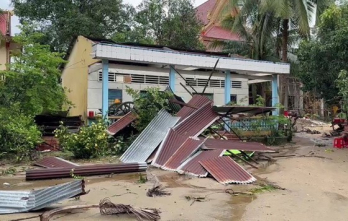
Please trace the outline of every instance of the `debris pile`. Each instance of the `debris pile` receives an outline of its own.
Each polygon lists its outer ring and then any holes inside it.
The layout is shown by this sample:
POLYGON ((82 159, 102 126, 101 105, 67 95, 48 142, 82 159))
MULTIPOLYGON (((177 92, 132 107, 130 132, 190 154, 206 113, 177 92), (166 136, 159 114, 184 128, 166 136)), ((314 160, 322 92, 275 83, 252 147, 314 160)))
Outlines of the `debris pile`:
MULTIPOLYGON (((244 112, 248 112, 260 114, 274 110, 271 108, 245 107, 219 107, 213 106, 213 102, 205 96, 198 95, 194 95, 190 101, 174 116, 173 116, 163 109, 157 115, 137 138, 120 158, 123 163, 141 163, 145 162, 149 163, 153 166, 164 170, 175 171, 181 174, 186 174, 201 177, 207 177, 209 173, 219 182, 223 184, 233 183, 240 184, 246 184, 257 180, 241 166, 234 161, 231 157, 237 157, 237 155, 230 151, 230 156, 225 156, 224 153, 229 150, 238 150, 245 157, 252 160, 244 151, 271 152, 275 152, 261 143, 251 142, 243 142, 239 140, 228 140, 211 127, 215 124, 221 125, 223 122, 227 128, 228 124, 224 121, 228 115, 235 114, 242 108, 244 112), (206 138, 204 135, 207 131, 225 140, 206 138)), ((230 128, 229 134, 233 134, 233 130, 230 128)), ((237 159, 243 159, 241 156, 237 159)), ((114 126, 118 124, 117 121, 114 126)))

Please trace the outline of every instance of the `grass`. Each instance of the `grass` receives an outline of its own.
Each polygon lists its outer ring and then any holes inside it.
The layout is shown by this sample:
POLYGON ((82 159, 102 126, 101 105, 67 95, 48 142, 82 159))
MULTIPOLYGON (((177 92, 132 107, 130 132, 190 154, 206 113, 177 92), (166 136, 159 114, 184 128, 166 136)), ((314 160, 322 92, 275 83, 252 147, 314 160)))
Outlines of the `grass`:
POLYGON ((260 186, 251 190, 250 192, 254 194, 257 194, 267 192, 271 192, 277 190, 278 188, 277 189, 274 185, 268 184, 260 184, 260 186))

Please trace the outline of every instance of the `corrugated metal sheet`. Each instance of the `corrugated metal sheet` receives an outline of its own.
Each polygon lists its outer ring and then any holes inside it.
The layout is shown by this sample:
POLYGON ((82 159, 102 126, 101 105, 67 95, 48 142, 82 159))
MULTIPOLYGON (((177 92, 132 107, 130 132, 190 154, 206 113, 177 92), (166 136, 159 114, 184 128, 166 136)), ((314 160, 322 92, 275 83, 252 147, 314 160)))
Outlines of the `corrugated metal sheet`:
POLYGON ((166 111, 163 108, 157 115, 142 132, 126 151, 121 157, 120 160, 125 163, 138 162, 145 162, 148 158, 163 140, 168 132, 169 128, 173 127, 179 120, 179 117, 174 117, 166 111))
POLYGON ((196 154, 189 158, 183 163, 178 167, 177 172, 181 174, 185 174, 190 175, 201 177, 205 177, 209 174, 208 173, 202 166, 199 162, 207 159, 211 159, 217 157, 222 156, 225 151, 226 150, 210 150, 206 151, 200 151, 196 153, 196 154))
POLYGON ((232 114, 247 113, 256 115, 265 113, 270 112, 276 109, 277 108, 271 107, 262 107, 244 106, 214 106, 213 109, 213 111, 221 114, 226 114, 227 112, 230 116, 232 114))
POLYGON ((30 170, 26 171, 26 180, 54 179, 59 178, 70 178, 72 173, 78 176, 91 176, 95 175, 114 174, 122 173, 139 172, 146 171, 147 167, 147 163, 126 163, 124 164, 112 164, 90 165, 80 166, 73 168, 58 168, 40 169, 30 170))
POLYGON ((204 145, 206 149, 225 149, 229 150, 233 149, 236 150, 249 151, 268 152, 275 152, 275 151, 271 149, 260 143, 254 142, 245 142, 228 140, 210 139, 206 139, 204 145))
POLYGON ((208 103, 212 101, 208 98, 208 97, 200 95, 193 95, 192 99, 188 102, 188 106, 184 106, 177 114, 176 116, 182 117, 181 118, 180 122, 184 120, 194 112, 199 108, 208 103), (197 109, 191 108, 194 107, 196 107, 197 109), (189 107, 190 105, 191 107, 189 107))
POLYGON ((161 168, 165 170, 175 171, 183 162, 194 154, 200 147, 204 142, 204 139, 203 141, 198 139, 188 138, 181 146, 169 159, 161 168))
POLYGON ((174 127, 174 130, 180 134, 189 136, 196 137, 199 135, 207 128, 216 121, 219 117, 212 109, 212 104, 213 102, 209 101, 211 102, 207 103, 199 109, 192 113, 191 115, 174 127))
POLYGON ((167 161, 180 147, 185 141, 188 137, 189 136, 181 135, 172 129, 170 129, 166 136, 164 140, 161 144, 152 162, 152 165, 156 167, 160 167, 164 165, 167 161))
POLYGON ((256 179, 242 167, 229 157, 219 157, 212 159, 212 158, 204 160, 200 160, 199 162, 217 181, 222 184, 228 184, 232 183, 237 184, 247 184, 256 181, 256 179))
POLYGON ((154 159, 155 155, 156 156, 158 149, 159 148, 156 148, 151 155, 150 155, 146 161, 146 163, 151 164, 154 159))
POLYGON ((108 134, 112 135, 113 136, 130 124, 137 118, 135 114, 131 112, 129 112, 120 119, 111 125, 107 130, 108 134))
POLYGON ((4 214, 34 211, 42 209, 60 201, 80 195, 85 194, 84 181, 82 180, 76 180, 76 181, 54 186, 39 190, 25 191, 0 191, 0 214, 4 214))
POLYGON ((69 161, 63 159, 58 157, 46 157, 39 161, 34 163, 34 165, 35 165, 46 168, 60 168, 58 167, 67 168, 73 168, 79 165, 69 161))

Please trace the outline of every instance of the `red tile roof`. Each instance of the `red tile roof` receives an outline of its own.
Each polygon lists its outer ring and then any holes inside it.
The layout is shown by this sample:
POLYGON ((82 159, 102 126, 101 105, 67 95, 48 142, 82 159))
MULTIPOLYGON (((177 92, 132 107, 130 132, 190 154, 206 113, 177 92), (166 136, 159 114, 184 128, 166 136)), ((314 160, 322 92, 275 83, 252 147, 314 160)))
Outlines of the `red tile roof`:
POLYGON ((218 157, 213 159, 211 158, 206 160, 202 160, 199 162, 219 183, 224 184, 228 184, 232 183, 239 184, 247 184, 256 181, 256 179, 242 167, 229 157, 218 157))
POLYGON ((175 171, 181 164, 183 162, 188 158, 192 156, 200 147, 204 142, 204 140, 197 140, 192 138, 188 138, 181 146, 169 159, 161 168, 165 170, 175 171))
POLYGON ((186 140, 189 136, 183 135, 182 135, 178 133, 172 129, 170 129, 166 136, 164 140, 161 144, 152 162, 152 165, 156 167, 160 167, 164 165, 167 161, 180 147, 186 140))
POLYGON ((199 162, 199 161, 203 161, 209 159, 211 159, 217 157, 222 156, 225 151, 226 150, 210 150, 208 151, 200 151, 193 156, 188 159, 178 167, 177 172, 181 174, 185 174, 190 175, 201 177, 206 177, 209 173, 203 168, 199 162))
POLYGON ((275 151, 271 149, 260 143, 254 142, 246 142, 227 140, 211 139, 207 139, 204 144, 207 148, 212 149, 225 149, 229 150, 233 149, 237 150, 248 151, 269 152, 275 152, 275 151))
POLYGON ((234 33, 219 26, 215 25, 206 31, 202 33, 202 37, 210 38, 218 40, 223 40, 236 41, 240 41, 243 39, 236 33, 234 33))
POLYGON ((204 24, 202 25, 207 25, 209 22, 208 17, 209 11, 210 13, 213 9, 217 1, 218 0, 208 0, 196 8, 196 15, 199 20, 204 24))

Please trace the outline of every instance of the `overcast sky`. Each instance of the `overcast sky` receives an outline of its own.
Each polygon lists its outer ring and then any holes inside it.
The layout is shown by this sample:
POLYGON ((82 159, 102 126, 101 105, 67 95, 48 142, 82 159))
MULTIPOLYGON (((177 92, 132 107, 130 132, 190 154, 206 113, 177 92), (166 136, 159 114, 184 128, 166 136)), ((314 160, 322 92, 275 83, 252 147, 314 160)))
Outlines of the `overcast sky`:
MULTIPOLYGON (((12 35, 13 35, 19 32, 19 29, 16 27, 20 24, 19 23, 18 17, 14 16, 12 18, 12 35)), ((3 9, 13 9, 10 4, 11 0, 0 0, 0 8, 3 9)), ((136 6, 143 0, 124 0, 125 3, 129 3, 135 6, 136 6)), ((208 0, 194 0, 194 5, 197 6, 208 0)))

